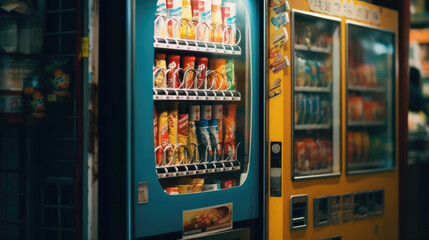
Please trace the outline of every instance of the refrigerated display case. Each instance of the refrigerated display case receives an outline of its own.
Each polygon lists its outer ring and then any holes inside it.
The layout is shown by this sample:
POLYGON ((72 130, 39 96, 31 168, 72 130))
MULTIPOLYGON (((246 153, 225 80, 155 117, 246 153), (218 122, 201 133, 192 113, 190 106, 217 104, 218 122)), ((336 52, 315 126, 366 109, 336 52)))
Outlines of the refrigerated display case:
POLYGON ((395 168, 395 89, 395 33, 392 31, 362 24, 356 22, 346 21, 347 39, 347 106, 347 143, 346 166, 348 174, 354 174, 368 172, 391 170, 395 168))
MULTIPOLYGON (((259 58, 259 29, 250 27, 259 24, 260 17, 256 7, 260 1, 225 1, 213 0, 206 1, 175 1, 130 1, 130 19, 128 63, 129 68, 128 87, 128 143, 130 147, 127 160, 129 165, 128 172, 130 187, 129 191, 131 238, 160 237, 170 234, 172 238, 191 237, 215 234, 220 231, 227 231, 240 226, 247 228, 259 219, 260 179, 258 174, 260 162, 260 113, 259 74, 261 62, 259 58)), ((253 236, 257 229, 252 229, 253 236)))
POLYGON ((293 100, 292 111, 294 122, 292 123, 293 129, 293 143, 292 160, 293 179, 299 179, 339 175, 341 166, 340 161, 340 80, 341 70, 340 66, 341 58, 341 19, 328 17, 297 10, 292 10, 292 60, 292 96, 293 100))
POLYGON ((398 239, 398 215, 397 126, 397 42, 396 37, 398 16, 396 11, 359 1, 291 1, 287 4, 291 9, 284 15, 291 20, 279 28, 277 21, 282 1, 270 1, 267 5, 266 19, 267 37, 266 56, 268 97, 267 102, 268 175, 267 224, 267 239, 398 239), (282 60, 290 60, 290 64, 281 65, 282 60), (277 41, 283 35, 283 42, 277 41))

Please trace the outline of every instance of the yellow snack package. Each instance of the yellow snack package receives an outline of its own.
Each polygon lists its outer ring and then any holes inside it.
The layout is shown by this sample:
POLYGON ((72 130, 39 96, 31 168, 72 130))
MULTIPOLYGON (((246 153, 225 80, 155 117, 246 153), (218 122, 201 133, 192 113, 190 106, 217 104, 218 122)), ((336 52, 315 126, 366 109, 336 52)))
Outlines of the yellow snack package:
POLYGON ((204 184, 204 178, 195 178, 190 181, 190 187, 191 185, 190 192, 191 193, 195 193, 200 192, 202 191, 202 187, 204 184))
MULTIPOLYGON (((174 102, 176 103, 169 103, 168 108, 168 133, 169 143, 173 145, 174 147, 177 143, 178 121, 178 102, 174 102)), ((176 163, 180 162, 179 161, 178 156, 176 151, 175 162, 176 163)))
POLYGON ((189 24, 192 19, 192 15, 191 0, 182 0, 182 20, 181 37, 184 39, 194 39, 195 37, 193 33, 194 32, 191 25, 189 24))

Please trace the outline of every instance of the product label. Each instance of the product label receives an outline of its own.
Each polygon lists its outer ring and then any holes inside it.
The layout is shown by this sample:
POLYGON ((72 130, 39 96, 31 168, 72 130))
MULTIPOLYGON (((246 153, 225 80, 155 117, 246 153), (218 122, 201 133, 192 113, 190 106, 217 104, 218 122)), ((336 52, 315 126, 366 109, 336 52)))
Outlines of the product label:
POLYGON ((178 134, 181 135, 187 136, 189 132, 189 119, 188 114, 179 114, 178 125, 178 134))
POLYGON ((22 111, 22 103, 23 99, 22 96, 0 96, 0 113, 21 113, 22 111))
POLYGON ((233 219, 233 205, 234 204, 230 203, 220 205, 197 209, 183 211, 183 236, 188 236, 192 235, 192 237, 206 236, 214 233, 230 229, 232 229, 233 219))

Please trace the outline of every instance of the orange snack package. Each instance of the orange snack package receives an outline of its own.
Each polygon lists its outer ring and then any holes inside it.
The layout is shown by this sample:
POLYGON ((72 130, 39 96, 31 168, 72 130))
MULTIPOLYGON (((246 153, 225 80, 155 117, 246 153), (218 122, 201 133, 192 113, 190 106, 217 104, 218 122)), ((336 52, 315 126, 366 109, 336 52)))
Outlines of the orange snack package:
POLYGON ((214 88, 216 89, 225 90, 228 88, 228 83, 226 73, 226 60, 224 59, 214 59, 213 63, 214 67, 214 70, 218 71, 220 74, 217 76, 215 86, 214 88))
POLYGON ((235 141, 236 139, 235 133, 236 129, 236 107, 238 107, 234 104, 229 104, 227 105, 228 111, 228 116, 224 116, 225 130, 225 154, 231 155, 232 154, 233 159, 234 157, 236 145, 235 141))

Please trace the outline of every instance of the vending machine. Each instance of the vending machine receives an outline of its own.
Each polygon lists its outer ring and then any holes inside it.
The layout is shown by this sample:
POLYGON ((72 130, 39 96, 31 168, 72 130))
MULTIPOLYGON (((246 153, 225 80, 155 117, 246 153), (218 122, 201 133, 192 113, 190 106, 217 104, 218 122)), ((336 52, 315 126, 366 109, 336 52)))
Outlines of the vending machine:
POLYGON ((398 114, 397 107, 397 28, 398 16, 396 11, 358 1, 315 1, 279 1, 269 1, 267 14, 267 87, 268 91, 267 110, 268 167, 267 228, 268 239, 398 239, 398 221, 397 118, 398 114), (276 11, 286 2, 290 10, 281 14, 276 11))
POLYGON ((261 23, 262 15, 258 7, 263 3, 257 0, 207 0, 203 1, 185 0, 132 0, 128 2, 127 83, 127 134, 128 222, 129 239, 190 239, 198 237, 210 236, 214 239, 259 239, 259 229, 254 227, 261 220, 262 188, 260 171, 262 164, 262 119, 260 90, 264 85, 261 74, 263 63, 261 59, 261 23))

